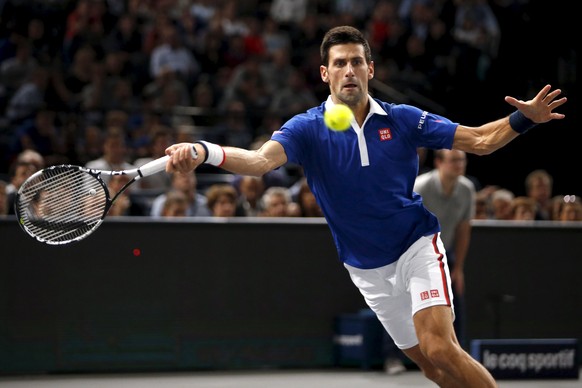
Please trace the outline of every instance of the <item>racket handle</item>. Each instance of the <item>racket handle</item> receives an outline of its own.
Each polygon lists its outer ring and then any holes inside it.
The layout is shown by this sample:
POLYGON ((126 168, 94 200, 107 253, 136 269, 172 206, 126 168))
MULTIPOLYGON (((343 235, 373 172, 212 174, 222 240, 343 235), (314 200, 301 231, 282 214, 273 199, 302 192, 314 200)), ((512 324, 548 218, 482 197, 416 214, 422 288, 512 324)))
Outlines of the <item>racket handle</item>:
POLYGON ((143 177, 149 176, 165 170, 166 163, 171 157, 167 155, 147 163, 140 167, 138 170, 140 176, 143 177))
MULTIPOLYGON (((137 169, 139 177, 146 177, 157 173, 165 170, 165 165, 166 167, 167 162, 171 157, 167 155, 147 163, 137 169)), ((192 159, 198 159, 198 154, 193 145, 191 148, 192 159)))

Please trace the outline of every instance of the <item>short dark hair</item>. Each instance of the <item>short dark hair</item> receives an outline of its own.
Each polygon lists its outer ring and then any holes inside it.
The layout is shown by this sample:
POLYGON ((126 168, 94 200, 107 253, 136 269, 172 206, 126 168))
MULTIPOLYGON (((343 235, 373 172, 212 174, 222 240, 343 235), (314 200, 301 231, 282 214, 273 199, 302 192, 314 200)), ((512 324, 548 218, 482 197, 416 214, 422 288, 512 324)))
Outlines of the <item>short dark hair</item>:
POLYGON ((339 26, 331 29, 326 33, 320 47, 320 52, 322 63, 322 65, 327 66, 329 61, 329 51, 332 46, 351 43, 360 44, 364 47, 365 59, 368 64, 372 61, 371 49, 368 42, 360 30, 350 26, 339 26))

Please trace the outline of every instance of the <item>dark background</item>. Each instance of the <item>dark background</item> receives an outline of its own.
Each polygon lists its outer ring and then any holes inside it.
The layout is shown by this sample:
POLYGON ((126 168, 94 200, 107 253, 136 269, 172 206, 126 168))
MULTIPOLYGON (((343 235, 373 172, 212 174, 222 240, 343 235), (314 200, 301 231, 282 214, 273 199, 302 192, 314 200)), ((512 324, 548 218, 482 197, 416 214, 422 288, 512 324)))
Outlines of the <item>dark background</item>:
POLYGON ((499 56, 489 81, 478 90, 462 91, 447 101, 450 119, 469 125, 476 125, 511 113, 514 109, 503 100, 506 95, 527 101, 547 83, 560 89, 569 102, 555 111, 566 114, 565 120, 550 122, 535 128, 504 148, 486 156, 469 155, 467 173, 477 178, 482 185, 496 185, 508 188, 518 195, 524 194, 524 183, 526 175, 534 169, 546 169, 554 178, 554 194, 573 194, 582 195, 582 180, 580 176, 580 147, 582 136, 579 120, 578 105, 579 92, 576 81, 578 44, 576 40, 579 33, 579 21, 573 8, 575 3, 563 0, 553 1, 530 1, 527 23, 514 23, 513 19, 500 20, 502 35, 499 56), (560 58, 570 58, 574 67, 567 72, 558 70, 564 65, 560 58))

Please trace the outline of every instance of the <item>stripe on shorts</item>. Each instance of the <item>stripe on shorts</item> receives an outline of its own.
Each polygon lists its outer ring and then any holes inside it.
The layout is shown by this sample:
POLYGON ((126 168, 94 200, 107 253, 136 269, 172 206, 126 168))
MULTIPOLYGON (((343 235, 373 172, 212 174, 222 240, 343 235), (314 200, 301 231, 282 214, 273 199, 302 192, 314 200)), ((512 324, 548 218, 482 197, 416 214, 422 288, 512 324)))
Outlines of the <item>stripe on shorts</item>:
POLYGON ((451 303, 445 270, 444 269, 444 261, 443 263, 444 254, 440 252, 437 243, 438 234, 434 234, 432 241, 433 248, 438 257, 440 271, 443 284, 443 287, 448 307, 451 303))

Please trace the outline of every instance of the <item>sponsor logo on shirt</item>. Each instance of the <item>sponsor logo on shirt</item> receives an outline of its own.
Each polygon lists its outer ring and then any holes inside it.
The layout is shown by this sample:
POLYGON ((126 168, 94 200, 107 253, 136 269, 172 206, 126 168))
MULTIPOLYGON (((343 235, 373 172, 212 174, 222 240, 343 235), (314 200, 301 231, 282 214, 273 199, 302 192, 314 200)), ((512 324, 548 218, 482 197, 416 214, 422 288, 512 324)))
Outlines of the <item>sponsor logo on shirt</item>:
POLYGON ((424 124, 428 113, 427 111, 423 111, 420 118, 419 123, 417 127, 419 129, 421 129, 423 125, 424 124))
POLYGON ((430 298, 435 298, 439 297, 439 292, 437 289, 433 289, 429 291, 424 291, 420 293, 420 296, 421 300, 426 300, 430 298))
POLYGON ((378 130, 380 140, 383 141, 391 140, 392 138, 392 136, 390 128, 383 128, 378 130))

